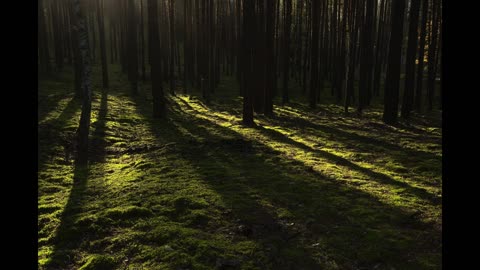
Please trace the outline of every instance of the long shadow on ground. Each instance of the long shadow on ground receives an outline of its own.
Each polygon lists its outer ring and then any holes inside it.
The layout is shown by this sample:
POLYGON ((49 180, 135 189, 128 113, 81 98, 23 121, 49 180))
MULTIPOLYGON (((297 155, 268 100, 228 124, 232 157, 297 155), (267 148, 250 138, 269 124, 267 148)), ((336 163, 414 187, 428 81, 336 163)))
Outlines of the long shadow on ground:
POLYGON ((73 265, 75 259, 72 255, 74 250, 84 241, 88 239, 94 239, 108 233, 107 228, 101 228, 101 223, 108 223, 108 220, 96 220, 93 223, 90 219, 79 220, 78 215, 84 211, 83 207, 87 200, 91 200, 91 196, 97 195, 88 190, 88 182, 91 172, 90 168, 93 164, 105 161, 105 123, 108 110, 108 103, 107 105, 108 96, 107 92, 102 92, 99 111, 97 121, 91 125, 94 127, 93 134, 93 138, 90 142, 89 151, 89 163, 88 167, 81 167, 74 165, 73 184, 65 207, 60 217, 60 224, 56 231, 56 236, 50 241, 53 241, 53 249, 49 262, 44 266, 48 269, 64 268, 73 265), (86 197, 88 192, 90 197, 86 197))
POLYGON ((260 142, 248 140, 236 132, 190 114, 173 102, 169 115, 169 121, 155 121, 150 118, 150 105, 137 101, 137 110, 147 118, 152 129, 162 141, 176 141, 180 155, 195 166, 202 179, 226 201, 232 212, 224 217, 234 226, 241 227, 238 238, 254 239, 260 246, 257 254, 247 259, 255 261, 257 266, 272 269, 321 269, 335 264, 341 269, 360 267, 372 268, 377 265, 389 265, 404 269, 427 269, 424 259, 432 260, 437 266, 440 258, 430 255, 439 254, 439 233, 430 225, 418 221, 409 213, 400 208, 384 204, 374 197, 366 193, 345 185, 320 173, 311 171, 300 162, 289 160, 260 142))

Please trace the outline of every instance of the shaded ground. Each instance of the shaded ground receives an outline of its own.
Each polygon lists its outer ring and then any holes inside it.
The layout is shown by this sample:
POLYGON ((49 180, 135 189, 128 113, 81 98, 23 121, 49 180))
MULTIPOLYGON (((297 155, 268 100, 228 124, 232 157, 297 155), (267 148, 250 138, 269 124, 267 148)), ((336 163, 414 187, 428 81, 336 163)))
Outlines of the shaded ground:
POLYGON ((39 127, 39 268, 44 269, 130 269, 142 266, 146 269, 441 269, 441 129, 438 115, 432 114, 428 118, 418 116, 412 125, 386 126, 381 123, 381 109, 371 108, 362 119, 343 115, 341 107, 334 105, 324 105, 313 111, 300 104, 274 108, 277 116, 270 118, 257 115, 255 128, 246 128, 240 125, 241 103, 231 79, 223 81, 216 93, 216 97, 208 107, 195 95, 180 95, 169 98, 170 108, 168 120, 152 120, 147 85, 139 98, 130 98, 124 75, 113 65, 111 88, 108 93, 95 93, 92 112, 91 149, 92 163, 87 171, 74 170, 68 146, 79 119, 80 105, 67 90, 73 84, 67 75, 40 82, 39 127))

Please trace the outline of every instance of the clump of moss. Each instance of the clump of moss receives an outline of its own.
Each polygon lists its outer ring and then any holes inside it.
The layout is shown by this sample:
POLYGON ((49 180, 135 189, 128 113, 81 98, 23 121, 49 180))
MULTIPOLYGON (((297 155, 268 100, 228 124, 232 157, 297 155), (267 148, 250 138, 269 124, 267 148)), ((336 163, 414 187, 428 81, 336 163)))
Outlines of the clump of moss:
POLYGON ((116 269, 117 264, 114 258, 110 256, 102 255, 94 255, 89 257, 87 261, 83 266, 78 269, 81 270, 111 270, 116 269))
POLYGON ((153 212, 149 209, 143 207, 133 206, 128 206, 124 207, 119 207, 106 210, 104 216, 116 220, 125 220, 139 218, 152 216, 153 212))

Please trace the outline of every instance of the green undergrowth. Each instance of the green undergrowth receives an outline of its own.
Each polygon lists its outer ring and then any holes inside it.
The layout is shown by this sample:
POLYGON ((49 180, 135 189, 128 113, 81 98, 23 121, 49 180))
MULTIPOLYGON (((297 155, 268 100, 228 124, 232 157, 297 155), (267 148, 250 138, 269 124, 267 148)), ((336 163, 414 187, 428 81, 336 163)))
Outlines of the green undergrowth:
POLYGON ((88 168, 73 168, 73 157, 67 157, 69 143, 78 123, 81 103, 73 99, 71 88, 73 82, 68 70, 54 78, 39 80, 39 188, 38 207, 39 269, 167 269, 441 269, 441 128, 438 124, 439 113, 427 116, 415 115, 411 122, 388 127, 381 122, 381 107, 374 107, 366 110, 362 118, 345 114, 339 105, 320 104, 318 109, 312 110, 302 103, 291 103, 285 106, 275 105, 273 117, 256 115, 256 127, 248 128, 241 126, 241 98, 237 97, 238 89, 232 78, 223 79, 209 104, 201 100, 198 92, 168 98, 169 107, 167 120, 152 120, 148 84, 140 84, 140 96, 131 97, 125 75, 121 73, 118 66, 110 66, 110 89, 105 92, 100 91, 100 70, 94 66, 94 89, 90 145, 90 164, 88 168))

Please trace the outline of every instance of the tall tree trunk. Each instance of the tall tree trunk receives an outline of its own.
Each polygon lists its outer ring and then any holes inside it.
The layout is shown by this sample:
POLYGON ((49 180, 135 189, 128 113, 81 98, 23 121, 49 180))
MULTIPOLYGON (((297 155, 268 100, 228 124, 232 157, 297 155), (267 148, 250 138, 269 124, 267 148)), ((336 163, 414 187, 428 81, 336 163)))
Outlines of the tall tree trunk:
POLYGON ((55 61, 57 70, 61 71, 63 68, 64 53, 63 50, 62 36, 61 29, 59 12, 58 7, 58 0, 56 0, 52 2, 51 14, 53 29, 54 46, 55 54, 55 61))
POLYGON ((430 111, 433 109, 433 102, 435 89, 436 65, 435 66, 436 60, 436 56, 438 37, 438 14, 439 6, 440 2, 437 0, 433 0, 432 5, 432 21, 431 36, 429 45, 428 50, 428 70, 427 93, 427 98, 428 103, 427 110, 430 111))
POLYGON ((420 5, 420 0, 412 0, 410 8, 409 24, 408 43, 406 59, 406 64, 405 85, 403 98, 401 112, 401 116, 406 119, 410 119, 410 113, 413 107, 414 95, 415 69, 415 64, 417 48, 418 34, 418 25, 420 5))
POLYGON ((274 72, 275 59, 274 50, 274 42, 275 10, 275 4, 274 0, 267 0, 266 3, 266 49, 266 79, 265 96, 265 100, 264 111, 265 115, 273 115, 273 96, 275 84, 274 82, 276 79, 274 72))
POLYGON ((311 65, 310 88, 310 95, 309 104, 311 108, 315 108, 317 99, 316 94, 317 94, 318 76, 318 49, 319 29, 320 11, 319 7, 320 5, 319 1, 313 1, 311 5, 312 31, 311 59, 311 65))
POLYGON ((169 11, 170 33, 170 77, 170 93, 175 96, 175 79, 174 75, 175 43, 175 25, 174 8, 175 4, 174 0, 169 0, 169 11))
POLYGON ((111 18, 110 17, 109 24, 109 32, 110 50, 110 64, 114 65, 114 49, 115 43, 113 27, 113 22, 111 18))
POLYGON ((292 10, 292 0, 285 0, 284 2, 285 8, 284 6, 285 11, 284 34, 284 47, 283 54, 283 76, 282 99, 282 104, 289 103, 288 87, 289 83, 290 51, 290 42, 291 22, 292 18, 291 14, 292 10))
POLYGON ((348 53, 348 69, 346 75, 347 75, 347 79, 344 103, 344 109, 345 113, 348 113, 348 107, 353 103, 354 93, 355 67, 356 69, 356 51, 358 35, 360 20, 358 15, 361 8, 359 7, 360 3, 359 1, 352 1, 351 4, 352 8, 351 12, 352 16, 351 26, 348 28, 351 29, 349 37, 350 47, 348 53))
POLYGON ((44 4, 44 0, 39 0, 38 5, 38 14, 39 18, 38 29, 39 56, 39 62, 41 70, 44 72, 50 73, 51 69, 49 55, 48 39, 46 25, 45 12, 43 2, 44 4))
POLYGON ((373 79, 373 93, 377 98, 380 94, 380 83, 382 68, 382 51, 384 40, 385 25, 386 3, 387 0, 381 0, 380 9, 380 14, 378 22, 377 33, 376 49, 375 54, 375 59, 373 79))
POLYGON ((138 57, 137 34, 137 28, 135 6, 134 0, 129 0, 128 11, 128 70, 128 76, 131 86, 131 95, 138 95, 138 57))
POLYGON ((386 77, 384 106, 383 121, 387 124, 393 124, 397 123, 398 113, 399 84, 400 78, 401 54, 403 34, 405 0, 395 0, 392 4, 392 9, 391 13, 392 19, 391 35, 390 40, 387 71, 386 77))
POLYGON ((243 59, 244 57, 242 68, 243 66, 244 81, 245 89, 244 87, 243 108, 243 125, 250 126, 254 125, 253 114, 253 108, 252 83, 254 76, 253 71, 255 42, 254 44, 255 20, 255 8, 253 0, 243 0, 243 39, 243 59))
POLYGON ((79 127, 77 131, 77 156, 75 161, 76 165, 85 166, 88 164, 88 138, 90 125, 92 93, 91 82, 90 49, 89 48, 87 22, 81 10, 80 0, 73 0, 73 8, 76 18, 77 28, 76 26, 78 46, 82 65, 82 83, 83 99, 79 127))
POLYGON ((346 47, 347 15, 347 9, 345 1, 343 3, 342 25, 339 37, 339 53, 337 67, 337 83, 336 100, 338 104, 341 102, 343 94, 343 85, 345 77, 345 69, 346 47))
POLYGON ((149 49, 148 47, 150 63, 151 70, 150 70, 152 85, 153 109, 153 118, 160 118, 164 117, 165 113, 165 100, 163 90, 161 73, 161 64, 160 43, 158 21, 158 9, 157 0, 148 0, 147 4, 148 16, 148 41, 149 49))
POLYGON ((109 88, 108 67, 107 57, 106 46, 105 34, 104 23, 104 17, 103 0, 97 0, 97 15, 99 34, 100 44, 101 56, 102 72, 102 76, 103 88, 109 88))
POLYGON ((414 103, 415 109, 418 112, 420 112, 422 104, 423 76, 425 49, 427 24, 428 20, 428 6, 429 0, 423 0, 422 11, 422 16, 420 36, 419 49, 418 63, 416 81, 416 87, 414 103))
POLYGON ((258 113, 263 113, 264 109, 265 83, 266 50, 265 35, 265 22, 264 18, 265 14, 264 1, 262 0, 256 0, 257 10, 255 20, 256 20, 255 35, 255 56, 254 73, 255 77, 254 92, 254 111, 258 113))
POLYGON ((146 75, 145 58, 145 54, 144 27, 144 16, 143 9, 144 11, 143 4, 143 0, 140 0, 140 36, 141 56, 141 63, 142 77, 142 81, 146 82, 146 75))
POLYGON ((183 89, 184 94, 188 93, 187 89, 189 73, 190 65, 189 61, 190 59, 189 50, 190 42, 190 38, 189 40, 191 30, 190 29, 190 25, 189 21, 190 17, 189 11, 190 13, 190 9, 187 3, 191 3, 191 0, 184 0, 184 40, 183 44, 184 54, 184 68, 183 89))
POLYGON ((71 35, 71 39, 73 54, 74 76, 74 91, 76 99, 81 99, 83 95, 82 90, 82 61, 79 48, 78 37, 78 32, 75 28, 77 27, 76 16, 73 9, 73 5, 70 1, 69 9, 70 15, 71 35))
POLYGON ((360 58, 361 56, 360 65, 359 95, 358 113, 361 115, 363 108, 367 105, 368 99, 368 91, 369 81, 371 80, 372 58, 372 54, 373 52, 371 44, 372 44, 373 10, 373 0, 367 0, 366 7, 366 14, 364 22, 362 29, 361 37, 361 41, 360 58))

